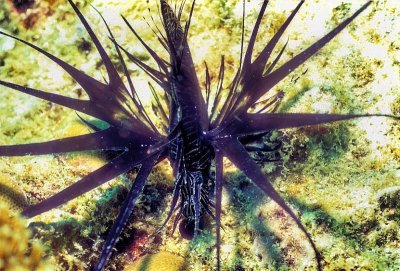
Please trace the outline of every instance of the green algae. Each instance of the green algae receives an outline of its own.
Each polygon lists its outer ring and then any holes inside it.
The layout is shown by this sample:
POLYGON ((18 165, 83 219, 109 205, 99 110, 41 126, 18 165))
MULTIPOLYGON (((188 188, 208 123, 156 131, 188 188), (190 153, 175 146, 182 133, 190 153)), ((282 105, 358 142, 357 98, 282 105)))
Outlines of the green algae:
MULTIPOLYGON (((323 257, 324 270, 395 270, 400 268, 399 232, 400 220, 396 188, 400 183, 400 125, 386 119, 374 118, 328 125, 287 130, 280 136, 284 146, 282 162, 265 165, 264 169, 277 189, 296 211, 310 232, 323 257)), ((279 108, 280 112, 316 112, 325 113, 400 112, 399 67, 400 54, 396 44, 400 37, 398 25, 400 6, 393 1, 381 1, 376 3, 323 49, 273 89, 285 91, 285 97, 279 108)), ((279 207, 267 199, 226 161, 227 172, 223 203, 222 270, 315 270, 315 261, 309 245, 295 225, 279 207)), ((106 233, 116 216, 133 175, 118 181, 114 181, 32 220, 34 234, 50 247, 49 256, 60 270, 86 270, 96 259, 106 233)), ((39 14, 39 19, 26 29, 25 16, 12 11, 4 3, 0 3, 0 27, 38 45, 100 80, 105 72, 93 47, 88 45, 89 38, 66 2, 59 1, 51 7, 52 14, 39 14)), ((1 87, 0 144, 17 144, 50 140, 89 132, 72 111, 1 87)), ((231 78, 239 62, 241 22, 240 0, 210 1, 197 2, 190 37, 200 80, 205 78, 204 59, 209 66, 212 79, 217 76, 220 53, 227 54, 227 77, 231 78)), ((106 157, 94 152, 33 157, 0 158, 0 171, 21 183, 30 203, 34 204, 64 188, 105 163, 106 157)), ((17 83, 77 98, 87 98, 81 89, 53 63, 19 43, 0 48, 0 78, 17 83)), ((118 254, 111 259, 108 270, 119 270, 130 261, 130 246, 139 231, 156 232, 166 215, 173 187, 171 170, 164 163, 154 172, 133 216, 117 247, 118 254)), ((362 4, 361 0, 306 3, 278 46, 277 52, 288 38, 289 44, 278 66, 292 57, 340 22, 362 4)), ((146 1, 95 1, 90 2, 103 13, 122 45, 142 59, 149 58, 118 17, 120 12, 133 22, 144 39, 161 54, 166 56, 142 18, 148 7, 146 1)), ((165 231, 150 239, 142 254, 152 254, 161 251, 170 251, 185 257, 194 270, 211 270, 215 267, 214 231, 211 223, 202 235, 192 241, 183 240, 177 232, 171 237, 172 224, 165 231)), ((283 6, 272 0, 257 41, 260 48, 267 42, 298 2, 289 0, 283 6)), ((79 1, 79 5, 104 44, 111 48, 105 29, 96 14, 85 1, 79 1)), ((145 101, 149 102, 146 75, 133 65, 128 64, 145 101)), ((256 18, 259 1, 250 1, 246 20, 247 36, 256 18)), ((154 13, 157 9, 152 1, 149 5, 154 13)), ((11 42, 2 36, 0 44, 11 42)))

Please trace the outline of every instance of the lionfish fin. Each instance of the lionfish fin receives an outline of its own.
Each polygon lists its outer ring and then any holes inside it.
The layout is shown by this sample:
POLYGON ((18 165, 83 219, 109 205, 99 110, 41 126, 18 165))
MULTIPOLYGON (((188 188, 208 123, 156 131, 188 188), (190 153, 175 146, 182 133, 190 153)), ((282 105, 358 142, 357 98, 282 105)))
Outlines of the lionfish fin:
POLYGON ((21 214, 27 218, 31 218, 52 209, 69 201, 107 182, 131 169, 135 166, 140 164, 151 155, 146 155, 146 148, 138 148, 138 149, 125 152, 115 158, 105 165, 94 171, 77 182, 45 200, 39 203, 26 208, 21 214))
POLYGON ((51 93, 35 89, 4 81, 0 80, 0 85, 5 86, 29 95, 66 107, 89 115, 95 117, 99 119, 103 119, 103 117, 99 114, 90 101, 77 99, 72 98, 53 93, 51 93))
POLYGON ((165 60, 160 57, 149 45, 144 42, 144 41, 139 35, 136 31, 124 16, 122 16, 123 20, 124 20, 128 27, 132 32, 135 36, 145 48, 149 53, 154 60, 163 72, 166 73, 168 72, 168 67, 169 63, 165 60))
POLYGON ((296 7, 277 32, 263 49, 261 52, 254 61, 252 65, 253 66, 251 70, 259 75, 262 75, 264 69, 269 59, 271 54, 276 46, 278 42, 289 25, 292 21, 295 16, 298 12, 305 1, 303 0, 296 6, 296 7))
POLYGON ((113 249, 120 235, 131 215, 135 206, 136 201, 139 196, 142 192, 145 185, 147 179, 150 174, 151 170, 157 161, 157 155, 148 158, 142 162, 140 169, 132 186, 121 207, 117 218, 110 230, 105 241, 101 254, 93 270, 94 271, 102 271, 104 268, 107 261, 111 255, 113 249))
POLYGON ((161 0, 161 12, 163 20, 167 38, 168 43, 169 53, 172 59, 172 64, 174 69, 179 70, 182 60, 182 54, 186 45, 185 36, 179 21, 176 15, 173 10, 165 0, 161 0))
MULTIPOLYGON (((254 80, 248 84, 248 89, 242 90, 249 95, 249 100, 245 104, 242 110, 246 110, 268 91, 279 82, 295 69, 302 64, 312 56, 316 54, 319 50, 335 37, 349 24, 372 3, 372 1, 368 1, 352 15, 341 23, 327 34, 312 45, 272 72, 256 81, 254 80)), ((256 59, 255 63, 258 61, 256 59)))
POLYGON ((112 140, 115 137, 116 131, 111 128, 97 132, 83 135, 53 140, 45 142, 14 145, 6 145, 0 146, 0 156, 9 156, 42 155, 50 154, 92 150, 124 150, 123 143, 112 140))
MULTIPOLYGON (((119 75, 108 55, 95 34, 87 21, 83 15, 77 7, 72 0, 68 0, 68 1, 72 7, 79 18, 81 22, 84 26, 91 39, 95 45, 97 50, 100 55, 103 62, 106 68, 109 79, 109 84, 117 87, 121 86, 122 83, 123 86, 123 83, 119 76, 119 75)), ((116 92, 118 90, 114 89, 112 91, 116 92)))
POLYGON ((346 115, 342 114, 324 114, 302 113, 248 113, 234 119, 228 127, 222 132, 218 136, 222 137, 226 135, 245 135, 257 133, 274 130, 291 128, 329 123, 333 122, 365 117, 386 117, 398 120, 400 119, 400 117, 386 114, 350 114, 346 115))
POLYGON ((216 240, 217 260, 217 270, 220 270, 220 261, 221 239, 221 219, 222 199, 222 195, 223 173, 223 157, 221 152, 218 148, 216 151, 215 163, 216 167, 216 173, 215 179, 216 177, 215 190, 215 194, 216 202, 215 207, 216 235, 216 240))
POLYGON ((51 54, 35 45, 29 42, 23 40, 19 38, 1 31, 0 30, 0 34, 7 36, 23 43, 29 46, 40 53, 44 55, 57 64, 64 70, 79 84, 80 84, 85 91, 89 95, 90 99, 100 92, 104 91, 106 85, 87 75, 83 72, 79 70, 67 63, 51 54))
POLYGON ((233 138, 228 139, 220 140, 219 139, 216 143, 217 146, 231 162, 247 176, 258 187, 262 190, 265 195, 266 195, 279 205, 295 222, 297 225, 306 236, 315 253, 316 261, 317 259, 318 270, 322 270, 321 263, 321 257, 317 249, 315 244, 307 230, 303 225, 300 220, 297 216, 286 203, 284 199, 282 198, 269 181, 238 140, 233 138))

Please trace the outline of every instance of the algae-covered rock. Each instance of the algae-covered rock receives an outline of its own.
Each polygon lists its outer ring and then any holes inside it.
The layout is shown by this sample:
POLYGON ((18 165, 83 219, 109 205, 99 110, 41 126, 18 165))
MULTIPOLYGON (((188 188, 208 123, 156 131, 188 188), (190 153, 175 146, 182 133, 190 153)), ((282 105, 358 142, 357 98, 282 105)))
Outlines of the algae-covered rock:
POLYGON ((146 255, 137 260, 134 264, 127 266, 124 271, 183 271, 188 269, 185 263, 185 259, 182 257, 169 252, 160 252, 150 255, 146 255))
POLYGON ((0 202, 4 202, 8 204, 11 210, 17 212, 21 211, 26 207, 28 206, 27 198, 26 197, 24 191, 22 191, 20 187, 9 178, 6 176, 2 174, 0 174, 0 202))
MULTIPOLYGON (((305 225, 323 258, 323 270, 400 270, 398 203, 400 191, 383 188, 400 186, 400 177, 390 172, 398 172, 400 159, 400 124, 384 118, 370 118, 361 120, 283 131, 283 160, 265 165, 263 169, 274 186, 305 225), (385 191, 381 196, 376 197, 376 191, 385 191), (375 208, 378 201, 382 210, 375 208)), ((279 112, 347 114, 378 113, 400 114, 399 80, 400 38, 400 4, 396 1, 376 1, 327 45, 276 87, 276 91, 285 93, 279 112)), ((241 181, 227 161, 224 169, 226 186, 223 191, 223 204, 221 240, 221 270, 316 270, 314 255, 309 244, 288 215, 261 195, 249 181, 241 181)), ((152 241, 140 248, 140 252, 172 251, 147 255, 133 263, 125 264, 129 259, 128 247, 140 243, 140 231, 149 235, 157 230, 168 213, 173 187, 171 168, 162 164, 160 170, 153 173, 140 198, 130 221, 126 227, 107 266, 106 271, 161 270, 183 270, 185 261, 191 265, 190 270, 215 270, 216 257, 214 224, 206 228, 196 241, 182 240, 178 234, 171 236, 172 222, 152 241), (184 259, 176 255, 187 255, 184 259)), ((49 255, 59 270, 89 270, 97 260, 109 227, 114 222, 127 193, 119 182, 111 183, 35 218, 31 225, 34 235, 49 246, 49 255)), ((67 0, 26 1, 35 3, 26 10, 8 8, 14 0, 0 1, 0 28, 44 49, 100 81, 108 77, 94 45, 67 0)), ((242 34, 242 0, 196 1, 189 36, 189 41, 201 86, 206 82, 205 61, 209 69, 212 89, 216 87, 221 55, 225 55, 225 84, 227 88, 239 66, 242 34)), ((93 131, 82 125, 75 112, 0 86, 0 103, 2 115, 0 123, 0 145, 26 144, 85 134, 93 131)), ((91 4, 103 14, 119 44, 145 63, 157 68, 119 15, 124 15, 147 44, 165 59, 169 58, 154 34, 150 14, 155 17, 155 25, 160 27, 157 14, 157 0, 146 1, 100 0, 72 0, 77 4, 112 59, 118 64, 118 57, 105 26, 91 4)), ((7 158, 0 158, 0 171, 21 183, 31 204, 39 202, 74 183, 103 165, 110 154, 78 152, 74 154, 7 158)), ((83 89, 56 65, 24 44, 2 36, 0 40, 0 80, 74 98, 88 99, 83 89)), ((333 0, 329 1, 305 1, 271 56, 271 62, 285 48, 276 68, 291 59, 351 15, 365 0, 333 0)), ((278 1, 269 1, 255 47, 254 59, 292 12, 300 0, 278 1)), ((150 117, 156 119, 152 110, 147 79, 144 73, 126 58, 126 65, 150 117)), ((246 0, 245 49, 263 0, 246 0)), ((19 211, 26 204, 13 183, 0 191, 0 201, 14 202, 19 211)), ((23 228, 15 227, 8 231, 18 241, 23 228)), ((123 178, 128 187, 136 174, 132 173, 123 178)), ((186 19, 190 5, 186 5, 184 15, 186 19)), ((29 251, 17 257, 29 257, 29 251)))
POLYGON ((39 243, 30 241, 31 232, 26 227, 26 221, 17 216, 14 216, 8 205, 3 200, 0 204, 0 270, 9 271, 15 270, 22 271, 46 271, 55 270, 54 268, 43 260, 44 254, 44 249, 39 243))
POLYGON ((390 208, 398 208, 400 205, 400 186, 396 186, 392 187, 389 187, 378 191, 377 195, 379 206, 381 209, 390 208))

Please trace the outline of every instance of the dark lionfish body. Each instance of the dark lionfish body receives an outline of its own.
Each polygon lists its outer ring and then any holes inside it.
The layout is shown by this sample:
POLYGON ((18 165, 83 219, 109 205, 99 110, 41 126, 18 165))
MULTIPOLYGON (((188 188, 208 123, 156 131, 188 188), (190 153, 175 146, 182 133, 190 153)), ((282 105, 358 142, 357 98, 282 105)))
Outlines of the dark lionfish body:
POLYGON ((323 47, 370 5, 370 1, 326 35, 279 67, 275 67, 285 48, 271 61, 271 54, 286 29, 305 1, 300 2, 284 23, 255 58, 253 52, 257 35, 268 1, 263 1, 246 50, 243 49, 243 31, 240 64, 235 76, 227 90, 227 95, 223 95, 224 61, 222 56, 216 91, 211 94, 211 80, 207 67, 205 97, 203 97, 187 40, 194 4, 194 0, 185 27, 180 26, 184 3, 178 8, 172 9, 165 0, 159 1, 164 31, 157 33, 160 42, 169 54, 170 60, 163 59, 141 39, 129 22, 124 18, 125 22, 158 65, 158 69, 152 68, 119 45, 106 24, 110 36, 115 45, 119 62, 130 87, 126 87, 111 60, 84 17, 73 2, 68 0, 89 34, 107 70, 108 81, 101 82, 78 70, 67 63, 34 45, 4 32, 0 33, 26 44, 54 61, 79 83, 88 95, 90 100, 80 100, 42 91, 3 81, 0 84, 24 93, 70 108, 108 123, 110 127, 103 129, 86 122, 96 132, 89 134, 39 143, 19 145, 0 146, 0 156, 36 155, 89 150, 114 151, 118 154, 106 164, 57 194, 24 210, 22 214, 30 218, 59 206, 114 178, 135 168, 139 168, 135 181, 121 207, 120 212, 114 224, 110 229, 98 261, 92 270, 98 271, 103 270, 120 235, 134 208, 136 200, 141 193, 152 168, 163 159, 168 158, 174 170, 176 180, 172 202, 163 228, 175 213, 175 225, 180 221, 184 226, 193 224, 193 234, 199 234, 201 216, 208 215, 215 220, 216 229, 217 269, 220 270, 221 214, 223 168, 222 158, 226 157, 240 170, 266 195, 280 206, 293 220, 307 238, 315 254, 318 270, 322 268, 320 255, 310 235, 297 216, 274 188, 249 153, 256 151, 273 151, 276 147, 269 148, 252 144, 271 130, 318 124, 369 116, 383 116, 400 119, 390 115, 343 115, 333 114, 275 113, 275 109, 281 94, 277 94, 268 100, 264 109, 256 113, 249 113, 248 109, 273 87, 323 47), (164 121, 166 136, 158 130, 149 117, 139 99, 125 63, 122 52, 149 75, 164 91, 169 104, 168 110, 163 110, 157 94, 153 93, 164 121), (215 177, 211 171, 215 165, 215 177))
POLYGON ((209 186, 202 186, 210 177, 210 172, 211 162, 214 156, 212 146, 204 138, 205 127, 200 124, 206 121, 201 117, 206 114, 200 110, 205 109, 205 103, 201 100, 199 84, 186 37, 175 14, 166 1, 161 0, 161 11, 164 23, 170 55, 170 59, 171 69, 168 75, 171 93, 171 103, 170 107, 175 109, 170 116, 170 133, 174 129, 179 128, 180 135, 170 145, 170 152, 173 160, 177 167, 177 179, 175 185, 175 192, 180 194, 180 214, 178 214, 178 218, 182 215, 188 220, 183 223, 189 223, 194 222, 194 233, 196 234, 199 229, 199 220, 205 209, 211 214, 209 207, 209 186))

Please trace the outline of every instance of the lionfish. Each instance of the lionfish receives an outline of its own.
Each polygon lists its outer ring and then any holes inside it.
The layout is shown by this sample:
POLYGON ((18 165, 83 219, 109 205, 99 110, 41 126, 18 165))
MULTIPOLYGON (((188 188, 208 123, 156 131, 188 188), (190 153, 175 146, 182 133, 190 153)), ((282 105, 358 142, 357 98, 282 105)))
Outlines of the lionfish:
POLYGON ((23 43, 51 59, 69 74, 84 90, 90 96, 88 100, 76 99, 0 80, 1 85, 83 113, 108 123, 108 127, 103 129, 86 122, 93 129, 93 133, 40 143, 0 146, 0 156, 40 155, 91 150, 114 151, 118 154, 106 164, 60 192, 37 204, 28 207, 21 214, 29 219, 71 200, 134 168, 138 168, 138 173, 120 209, 119 215, 109 231, 100 256, 92 270, 98 271, 103 270, 121 233, 135 206, 135 202, 142 192, 152 168, 162 160, 169 159, 175 178, 173 196, 167 218, 162 228, 175 213, 175 224, 179 223, 192 230, 194 237, 201 231, 200 220, 203 216, 210 216, 216 223, 216 269, 220 270, 221 218, 221 204, 223 180, 223 157, 227 158, 241 171, 267 196, 279 205, 293 220, 305 235, 315 254, 318 270, 322 270, 321 257, 312 238, 298 217, 275 189, 250 154, 257 151, 270 151, 254 143, 273 130, 332 122, 370 116, 384 116, 400 119, 394 116, 380 114, 370 115, 365 114, 355 115, 291 113, 277 113, 272 109, 279 101, 279 93, 267 100, 263 110, 253 113, 248 112, 249 108, 256 104, 260 98, 294 70, 314 55, 370 5, 372 1, 366 3, 353 14, 320 39, 279 67, 275 67, 285 49, 286 44, 275 58, 271 60, 271 53, 304 2, 300 2, 257 56, 253 56, 257 34, 269 1, 263 1, 246 49, 244 49, 244 11, 243 13, 240 64, 228 88, 224 88, 225 59, 222 55, 217 81, 217 88, 212 96, 210 73, 207 67, 206 74, 205 91, 202 91, 195 69, 188 41, 188 35, 195 4, 192 2, 188 18, 182 27, 181 18, 185 3, 174 9, 165 0, 161 0, 159 5, 163 30, 156 33, 161 44, 169 55, 169 59, 164 59, 151 48, 137 33, 127 19, 123 18, 130 29, 157 64, 158 68, 151 67, 118 44, 106 22, 102 17, 115 48, 129 87, 124 83, 107 53, 84 17, 72 0, 68 0, 92 40, 106 68, 108 78, 102 83, 35 45, 4 32, 0 33, 23 43), (157 94, 152 92, 165 123, 165 131, 159 131, 148 115, 138 96, 123 57, 123 53, 152 78, 164 92, 169 107, 164 109, 157 94), (215 166, 215 175, 211 172, 215 166))

